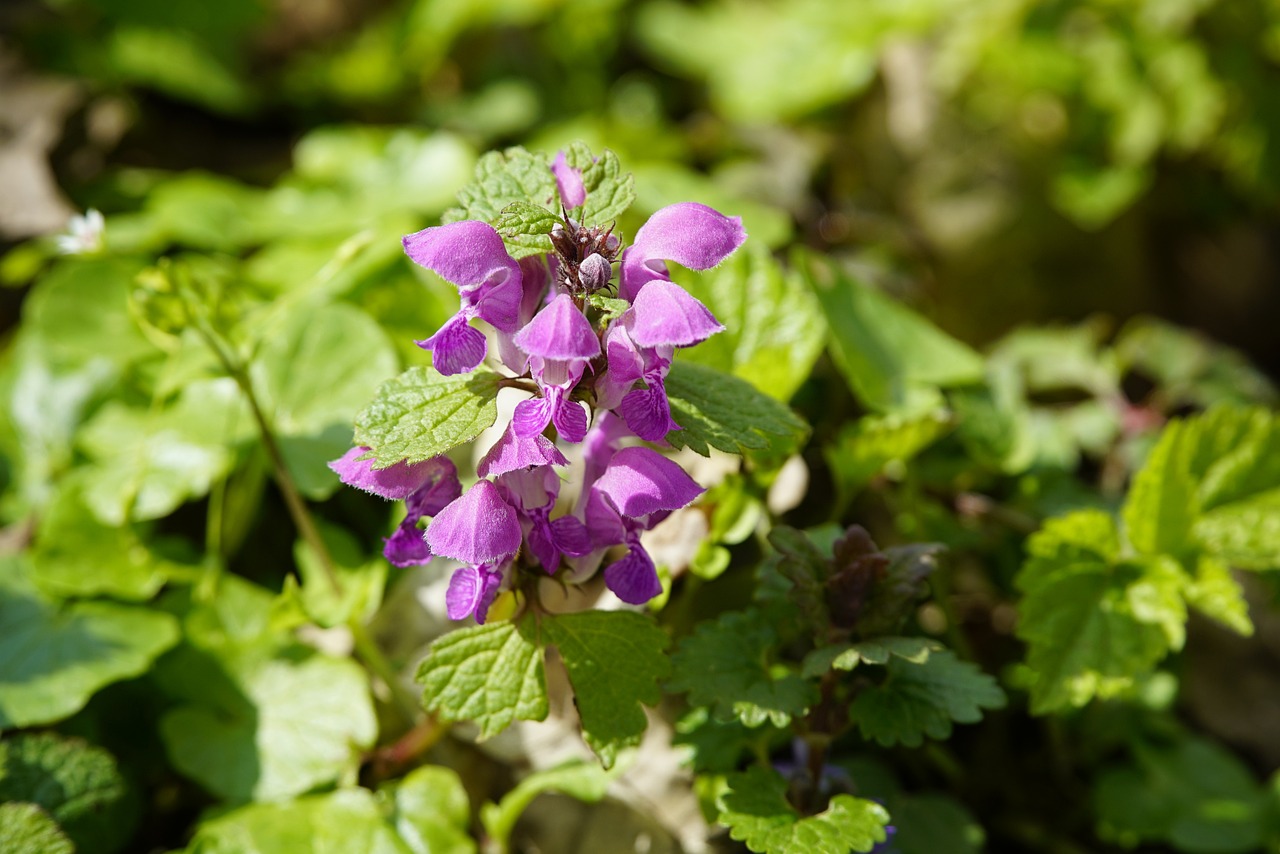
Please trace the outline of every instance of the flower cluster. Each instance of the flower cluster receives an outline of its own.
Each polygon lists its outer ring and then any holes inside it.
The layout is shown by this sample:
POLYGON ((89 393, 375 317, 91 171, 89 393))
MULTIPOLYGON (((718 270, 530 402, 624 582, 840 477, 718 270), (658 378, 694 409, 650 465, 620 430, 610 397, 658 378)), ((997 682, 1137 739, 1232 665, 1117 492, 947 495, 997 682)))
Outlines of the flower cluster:
POLYGON ((496 595, 525 567, 555 573, 566 560, 582 578, 613 554, 603 576, 608 588, 626 603, 643 604, 662 591, 654 563, 640 543, 640 535, 695 499, 703 491, 677 463, 637 441, 659 442, 680 426, 673 421, 664 383, 676 349, 695 345, 723 329, 709 310, 668 277, 668 260, 699 271, 719 264, 746 240, 741 221, 700 204, 680 202, 655 212, 626 249, 610 224, 577 222, 586 195, 581 172, 568 166, 562 153, 551 166, 564 216, 549 234, 552 253, 513 260, 496 228, 483 221, 461 221, 426 229, 403 238, 407 256, 459 288, 460 310, 433 335, 417 344, 432 353, 434 368, 444 376, 472 371, 489 357, 489 337, 470 322, 477 317, 493 329, 497 361, 533 395, 517 404, 503 435, 477 466, 478 481, 463 493, 454 464, 444 457, 376 470, 361 446, 330 465, 345 483, 406 504, 406 518, 386 542, 384 555, 396 565, 419 564, 438 554, 464 563, 451 579, 446 601, 450 619, 472 616, 482 624, 496 595), (580 489, 572 508, 559 507, 560 469, 570 464, 557 442, 583 445, 580 489), (617 311, 602 311, 595 295, 612 292, 616 273, 617 311), (431 517, 424 534, 418 522, 431 517))

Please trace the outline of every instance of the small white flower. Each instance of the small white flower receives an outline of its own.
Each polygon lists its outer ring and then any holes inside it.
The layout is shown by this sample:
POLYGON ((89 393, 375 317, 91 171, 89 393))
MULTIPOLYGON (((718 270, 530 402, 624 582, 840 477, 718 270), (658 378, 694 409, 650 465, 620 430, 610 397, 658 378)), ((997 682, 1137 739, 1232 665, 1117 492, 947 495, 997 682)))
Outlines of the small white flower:
POLYGON ((68 222, 68 233, 59 235, 55 238, 58 251, 62 254, 70 255, 95 253, 103 248, 103 236, 105 228, 105 220, 101 213, 91 207, 82 215, 73 215, 68 222))

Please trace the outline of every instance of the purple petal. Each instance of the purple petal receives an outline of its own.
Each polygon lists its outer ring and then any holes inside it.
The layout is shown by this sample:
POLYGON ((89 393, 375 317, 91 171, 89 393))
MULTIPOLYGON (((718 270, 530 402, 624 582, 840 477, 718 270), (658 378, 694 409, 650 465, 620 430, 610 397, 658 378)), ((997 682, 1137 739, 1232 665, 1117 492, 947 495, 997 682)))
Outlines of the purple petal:
POLYGON ((524 301, 525 294, 520 278, 513 278, 492 286, 484 286, 475 295, 475 313, 501 333, 515 333, 520 326, 522 305, 524 301))
POLYGON ((660 594, 662 589, 654 564, 645 550, 636 542, 632 542, 627 555, 606 568, 604 575, 606 585, 621 601, 637 605, 643 604, 660 594))
POLYGON ((415 522, 423 516, 435 516, 445 507, 461 496, 462 490, 455 466, 447 457, 432 458, 438 465, 432 481, 415 492, 405 500, 408 515, 415 522))
POLYGON ((557 360, 590 359, 600 354, 601 350, 599 339, 590 323, 568 294, 561 294, 535 316, 531 322, 518 332, 513 339, 517 346, 530 355, 557 360))
POLYGON ((671 419, 669 404, 664 387, 660 384, 654 383, 645 389, 635 389, 625 396, 616 410, 635 434, 646 441, 661 442, 670 431, 682 428, 671 419))
POLYGON ((605 472, 595 484, 594 489, 607 499, 624 517, 636 519, 661 511, 671 511, 688 505, 704 491, 677 463, 648 448, 634 447, 621 449, 613 455, 605 472))
POLYGON ((695 203, 677 203, 655 212, 637 233, 633 244, 624 255, 620 276, 619 297, 632 301, 649 281, 668 278, 664 261, 670 260, 692 269, 703 270, 713 267, 725 259, 745 241, 746 235, 739 217, 727 217, 707 206, 695 203))
POLYGON ((389 562, 398 567, 405 567, 429 563, 433 556, 423 537, 423 532, 416 526, 416 519, 411 521, 407 518, 397 528, 391 537, 385 539, 383 554, 389 562))
POLYGON ((586 195, 581 170, 570 167, 567 163, 564 151, 559 151, 550 169, 554 174, 560 198, 565 208, 572 209, 583 204, 586 195))
POLYGON ((679 286, 668 281, 658 280, 649 283, 636 297, 633 306, 635 318, 629 331, 633 342, 642 347, 677 346, 692 346, 725 329, 704 305, 679 286))
POLYGON ((549 525, 545 517, 535 520, 526 540, 528 549, 549 574, 553 574, 559 567, 562 552, 555 545, 549 525))
POLYGON ((597 489, 593 488, 589 495, 584 514, 584 522, 594 550, 623 543, 627 534, 627 528, 617 511, 597 489))
POLYGON ((557 549, 570 556, 577 557, 588 554, 593 548, 591 536, 583 522, 573 516, 566 515, 551 521, 550 526, 551 538, 557 549))
POLYGON ((502 578, 501 573, 482 567, 464 567, 455 571, 451 579, 446 595, 446 608, 449 619, 460 620, 473 614, 478 624, 483 624, 490 606, 495 598, 502 578))
POLYGON ((515 406, 513 413, 512 429, 519 438, 530 438, 541 434, 551 420, 552 413, 551 402, 548 398, 530 398, 522 401, 515 406))
POLYGON ((489 480, 480 480, 461 497, 444 508, 432 521, 426 532, 426 542, 434 553, 473 564, 491 563, 511 555, 519 549, 522 534, 516 511, 502 499, 497 487, 489 480))
POLYGON ((578 401, 573 400, 565 393, 555 394, 553 400, 552 419, 561 438, 572 443, 580 443, 585 437, 589 427, 587 414, 584 404, 578 401))
POLYGON ((327 464, 338 475, 343 483, 390 500, 405 499, 436 477, 443 476, 445 466, 452 467, 452 463, 444 458, 438 457, 412 464, 400 462, 382 469, 373 469, 374 459, 358 459, 371 450, 367 447, 357 445, 340 458, 327 464))
POLYGON ((491 225, 479 221, 463 221, 426 229, 404 237, 402 241, 405 251, 414 262, 435 272, 448 281, 463 289, 483 285, 497 286, 513 278, 518 285, 521 275, 520 267, 507 253, 501 238, 491 225))
POLYGON ((484 334, 470 326, 465 315, 461 312, 452 318, 432 336, 425 340, 416 342, 419 347, 433 352, 432 365, 442 375, 452 375, 471 371, 483 361, 487 351, 487 343, 484 334))
POLYGON ((503 434, 496 444, 485 454, 475 468, 479 477, 491 477, 530 467, 543 465, 562 466, 568 465, 568 460, 549 439, 541 435, 541 429, 529 437, 517 435, 513 422, 503 434))

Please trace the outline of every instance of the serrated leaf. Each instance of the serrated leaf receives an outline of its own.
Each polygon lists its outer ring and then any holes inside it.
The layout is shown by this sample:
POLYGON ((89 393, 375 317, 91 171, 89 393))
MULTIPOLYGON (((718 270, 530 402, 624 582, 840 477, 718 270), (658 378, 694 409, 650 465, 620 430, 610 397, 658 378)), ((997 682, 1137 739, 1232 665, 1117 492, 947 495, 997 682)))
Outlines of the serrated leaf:
POLYGON ((331 793, 309 796, 286 802, 253 804, 222 813, 199 824, 186 854, 279 854, 283 852, 329 852, 337 854, 410 854, 414 851, 387 824, 372 793, 360 788, 347 788, 331 793))
POLYGON ((594 762, 575 760, 560 766, 531 774, 522 780, 496 804, 485 804, 480 811, 481 821, 489 838, 496 841, 505 848, 520 816, 538 795, 547 792, 563 793, 585 803, 596 803, 604 797, 609 783, 618 775, 605 770, 594 762))
POLYGON ((867 852, 886 839, 885 825, 890 821, 887 811, 875 802, 842 794, 832 798, 826 810, 813 816, 803 817, 786 801, 787 782, 775 771, 756 766, 743 773, 729 774, 725 789, 717 799, 720 810, 718 821, 729 827, 731 837, 745 843, 750 850, 759 854, 812 854, 816 852, 867 852))
POLYGON ((469 374, 442 376, 432 368, 414 367, 382 385, 371 403, 356 417, 354 442, 371 448, 377 467, 385 467, 401 461, 418 462, 436 456, 473 439, 494 423, 497 417, 496 396, 501 377, 497 373, 480 369, 469 374))
POLYGON ((937 408, 941 399, 937 389, 977 383, 983 379, 984 364, 980 355, 911 310, 810 255, 801 257, 830 329, 829 345, 853 392, 869 406, 881 412, 900 411, 918 412, 937 408))
POLYGON ((719 719, 737 718, 751 728, 768 722, 777 727, 786 727, 793 716, 802 715, 817 699, 816 690, 797 673, 782 665, 770 664, 769 658, 777 644, 777 635, 772 624, 758 611, 726 613, 715 621, 703 623, 681 643, 672 660, 673 676, 668 685, 669 691, 688 692, 691 705, 711 707, 719 719))
POLYGON ((765 245, 751 242, 714 270, 702 272, 677 270, 675 280, 708 307, 727 330, 684 352, 680 358, 733 374, 777 400, 787 401, 807 378, 825 343, 825 321, 816 299, 798 271, 784 271, 765 245))
POLYGON ((930 639, 913 637, 884 637, 853 643, 838 644, 814 650, 804 658, 802 674, 805 678, 817 678, 832 669, 850 671, 862 663, 885 666, 893 655, 915 664, 924 663, 932 652, 942 648, 941 644, 930 639))
POLYGON ((0 624, 6 628, 0 638, 0 729, 34 726, 59 720, 77 712, 98 689, 113 682, 145 673, 155 658, 178 640, 178 625, 172 616, 147 609, 106 602, 55 603, 36 592, 25 579, 25 570, 14 558, 0 560, 0 624))
POLYGON ((1217 559, 1202 555, 1198 562, 1195 574, 1184 590, 1187 603, 1209 617, 1243 635, 1248 636, 1253 634, 1254 628, 1248 612, 1248 605, 1242 588, 1232 575, 1229 566, 1217 559))
POLYGON ((587 226, 601 225, 616 220, 629 208, 636 198, 634 178, 632 174, 622 172, 620 161, 611 150, 605 148, 598 158, 593 157, 586 145, 580 142, 574 142, 566 150, 566 162, 570 166, 581 170, 586 197, 581 212, 581 222, 587 226))
POLYGON ((171 663, 174 668, 216 667, 212 680, 187 685, 189 701, 166 713, 160 723, 161 736, 174 767, 222 798, 233 801, 282 799, 330 783, 358 764, 360 752, 373 744, 378 731, 366 673, 351 660, 328 657, 295 644, 282 647, 271 656, 256 647, 221 650, 212 662, 193 661, 188 655, 171 663))
POLYGON ((379 797, 391 807, 392 813, 389 819, 400 837, 414 854, 474 854, 476 846, 467 831, 471 815, 469 797, 457 773, 447 767, 427 765, 415 769, 404 777, 380 788, 379 797))
POLYGON ((1252 569, 1268 569, 1280 567, 1280 487, 1206 512, 1195 522, 1194 535, 1199 544, 1214 555, 1236 566, 1252 569))
POLYGON ((859 692, 850 708, 850 719, 858 725, 862 738, 876 741, 885 747, 900 743, 910 747, 921 745, 924 736, 941 740, 950 737, 953 722, 974 723, 982 719, 982 709, 1002 708, 1006 702, 1004 694, 992 676, 984 673, 973 663, 958 660, 948 649, 931 651, 924 660, 918 662, 896 657, 886 662, 887 676, 883 683, 859 692))
MULTIPOLYGON (((27 801, 37 804, 50 815, 79 850, 106 852, 118 850, 131 833, 134 816, 130 813, 126 785, 111 754, 82 740, 62 737, 52 733, 24 733, 0 742, 0 801, 27 801)), ((0 840, 9 838, 0 830, 0 840)))
POLYGON ((666 440, 678 448, 688 447, 700 454, 709 456, 709 446, 730 453, 740 454, 768 449, 771 454, 784 455, 798 449, 809 433, 808 425, 785 405, 761 393, 743 380, 705 366, 675 361, 665 382, 673 418, 683 429, 667 434, 666 440))
POLYGON ((1112 517, 1099 511, 1081 511, 1050 521, 1028 543, 1029 557, 1015 581, 1025 595, 1019 607, 1018 633, 1029 645, 1027 663, 1036 676, 1031 690, 1032 712, 1039 715, 1068 705, 1082 705, 1095 696, 1109 696, 1130 686, 1134 678, 1151 669, 1170 649, 1169 623, 1177 619, 1160 606, 1169 600, 1161 592, 1170 579, 1161 570, 1149 576, 1141 563, 1121 562, 1118 534, 1112 517), (1147 594, 1130 599, 1131 588, 1142 581, 1156 586, 1155 595, 1147 594))
POLYGON ((481 739, 492 737, 516 720, 543 720, 548 712, 543 653, 533 634, 535 628, 529 623, 500 622, 454 630, 433 642, 415 677, 424 687, 423 701, 426 709, 448 720, 469 720, 479 726, 481 739))
POLYGON ((671 665, 664 653, 667 642, 666 634, 648 617, 632 612, 589 611, 543 619, 542 626, 546 641, 556 646, 568 672, 586 741, 599 756, 605 769, 613 767, 620 749, 640 744, 648 721, 640 704, 655 706, 662 697, 657 683, 668 675, 671 665))
POLYGON ((514 202, 501 211, 494 225, 506 245, 508 253, 514 259, 530 255, 551 253, 553 249, 549 234, 561 218, 544 207, 528 202, 514 202))
POLYGON ((558 198, 556 184, 548 162, 543 157, 532 154, 520 147, 513 147, 500 152, 490 152, 482 156, 477 163, 472 182, 458 192, 459 207, 446 211, 441 221, 447 223, 468 219, 496 223, 503 209, 516 202, 528 202, 536 204, 550 204, 558 198))
POLYGON ((1190 470, 1190 459, 1197 440, 1198 424, 1174 421, 1166 427, 1130 488, 1123 511, 1126 533, 1131 544, 1142 554, 1179 554, 1187 547, 1192 523, 1198 511, 1196 489, 1190 470))
POLYGON ((5 850, 11 854, 75 854, 75 846, 54 821, 38 804, 25 802, 0 803, 0 841, 5 842, 5 850))

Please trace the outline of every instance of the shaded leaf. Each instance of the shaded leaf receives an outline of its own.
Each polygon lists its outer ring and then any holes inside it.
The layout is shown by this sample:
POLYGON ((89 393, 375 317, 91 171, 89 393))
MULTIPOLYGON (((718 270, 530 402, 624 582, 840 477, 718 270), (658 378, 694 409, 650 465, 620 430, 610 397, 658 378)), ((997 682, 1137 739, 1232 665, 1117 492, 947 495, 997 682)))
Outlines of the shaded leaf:
POLYGON ((667 434, 666 440, 678 448, 688 447, 707 457, 710 447, 730 453, 740 454, 768 449, 773 454, 781 455, 796 450, 808 436, 809 426, 785 405, 759 392, 745 381, 705 366, 675 361, 665 382, 673 418, 683 429, 667 434))
POLYGON ((190 854, 278 854, 289 851, 325 852, 330 854, 413 854, 414 850, 405 843, 385 820, 373 795, 365 789, 349 788, 326 794, 308 796, 280 803, 253 804, 226 812, 200 823, 186 851, 190 854))

